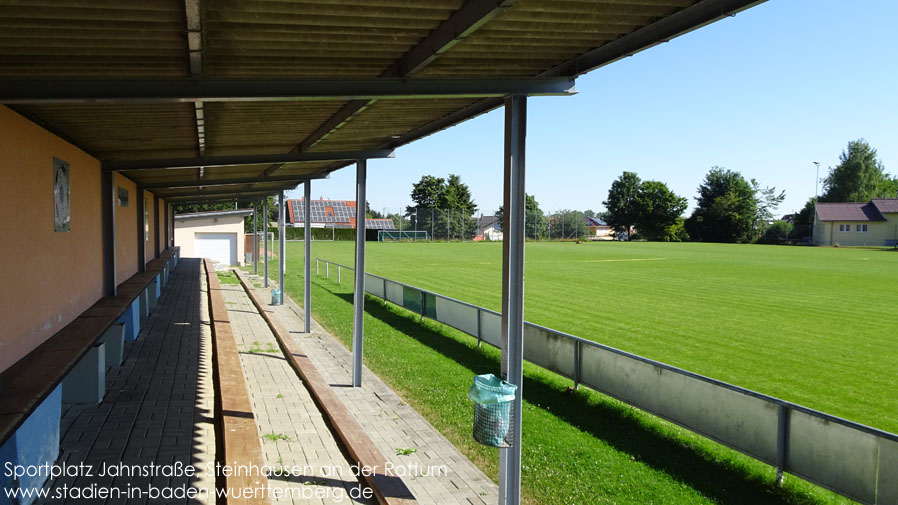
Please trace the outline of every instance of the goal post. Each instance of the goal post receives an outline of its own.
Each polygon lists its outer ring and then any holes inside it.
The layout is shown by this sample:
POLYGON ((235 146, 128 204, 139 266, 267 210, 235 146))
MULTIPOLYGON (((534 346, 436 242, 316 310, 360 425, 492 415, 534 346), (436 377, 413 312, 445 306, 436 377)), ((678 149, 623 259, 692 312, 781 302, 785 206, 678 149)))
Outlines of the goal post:
POLYGON ((426 231, 394 230, 378 230, 378 242, 391 241, 423 241, 430 240, 429 233, 426 231))

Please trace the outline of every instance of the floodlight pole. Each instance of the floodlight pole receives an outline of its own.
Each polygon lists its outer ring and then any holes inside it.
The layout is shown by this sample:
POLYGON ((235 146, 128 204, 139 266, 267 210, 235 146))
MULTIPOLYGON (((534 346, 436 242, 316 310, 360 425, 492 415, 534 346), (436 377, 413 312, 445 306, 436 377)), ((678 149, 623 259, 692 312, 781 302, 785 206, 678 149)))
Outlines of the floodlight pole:
POLYGON ((523 372, 523 335, 524 251, 525 180, 526 96, 512 96, 505 99, 504 202, 503 272, 501 362, 503 378, 518 387, 512 409, 512 421, 509 428, 513 434, 510 448, 500 449, 499 492, 499 505, 520 505, 523 372))
POLYGON ((812 163, 815 164, 816 168, 815 187, 815 199, 818 197, 819 193, 818 194, 819 182, 819 169, 820 163, 815 161, 812 163))
POLYGON ((365 281, 365 234, 366 216, 365 212, 366 190, 366 159, 358 159, 357 164, 357 173, 355 258, 354 317, 352 350, 353 354, 353 376, 352 383, 353 387, 362 387, 363 328, 365 281))
POLYGON ((280 294, 277 305, 282 305, 284 297, 284 284, 285 262, 285 205, 284 190, 280 190, 278 194, 279 206, 278 224, 279 238, 279 250, 278 254, 279 276, 278 285, 280 292, 280 294))
POLYGON ((253 203, 253 231, 254 241, 253 239, 254 246, 253 255, 254 271, 254 275, 258 275, 258 254, 259 250, 258 231, 258 201, 253 203))
POLYGON ((311 249, 310 245, 311 241, 310 204, 310 180, 304 181, 304 202, 303 206, 304 218, 304 317, 304 331, 310 334, 311 308, 311 290, 310 286, 311 272, 311 249))

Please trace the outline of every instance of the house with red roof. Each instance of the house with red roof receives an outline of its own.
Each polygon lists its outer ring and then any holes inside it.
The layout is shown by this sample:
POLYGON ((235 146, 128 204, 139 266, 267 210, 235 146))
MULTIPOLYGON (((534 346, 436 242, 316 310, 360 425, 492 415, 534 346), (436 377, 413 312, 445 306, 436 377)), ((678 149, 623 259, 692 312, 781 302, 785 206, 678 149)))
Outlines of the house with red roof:
POLYGON ((898 246, 898 197, 888 199, 875 199, 865 203, 826 203, 822 202, 817 204, 813 233, 813 244, 829 246, 898 246))

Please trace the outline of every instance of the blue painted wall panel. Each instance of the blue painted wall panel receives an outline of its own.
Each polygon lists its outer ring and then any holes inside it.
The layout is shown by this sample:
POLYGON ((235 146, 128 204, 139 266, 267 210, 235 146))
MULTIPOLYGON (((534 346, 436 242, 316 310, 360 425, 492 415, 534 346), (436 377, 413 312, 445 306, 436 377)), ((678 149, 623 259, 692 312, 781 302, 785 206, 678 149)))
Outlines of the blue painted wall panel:
MULTIPOLYGON (((54 390, 33 412, 17 431, 15 435, 16 441, 17 464, 27 466, 36 466, 53 463, 59 455, 60 420, 61 414, 62 386, 58 385, 54 390)), ((46 474, 32 477, 25 475, 19 479, 19 489, 40 489, 47 479, 46 474)), ((20 499, 20 505, 30 505, 35 499, 20 499)))
POLYGON ((6 492, 8 490, 13 489, 14 481, 12 476, 6 477, 6 467, 7 463, 17 464, 16 437, 14 433, 10 438, 0 449, 0 505, 12 505, 11 499, 7 497, 6 492))
POLYGON ((134 300, 122 316, 116 321, 125 323, 125 340, 136 340, 140 330, 139 303, 139 298, 134 300))

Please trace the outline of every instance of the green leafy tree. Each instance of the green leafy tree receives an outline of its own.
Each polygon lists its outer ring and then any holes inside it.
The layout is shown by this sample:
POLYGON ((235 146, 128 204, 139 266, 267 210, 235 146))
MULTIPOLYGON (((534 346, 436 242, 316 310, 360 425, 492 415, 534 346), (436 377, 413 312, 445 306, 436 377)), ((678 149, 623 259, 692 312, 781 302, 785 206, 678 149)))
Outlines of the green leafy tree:
MULTIPOLYGON (((525 195, 525 237, 536 240, 545 238, 547 230, 547 220, 537 201, 533 195, 525 195)), ((496 213, 496 216, 504 231, 505 228, 504 221, 504 206, 500 206, 496 213)))
POLYGON ((840 162, 835 168, 830 168, 830 172, 823 182, 823 193, 820 197, 820 202, 862 202, 879 197, 896 197, 895 192, 898 188, 898 182, 885 173, 883 164, 877 159, 877 151, 873 148, 863 139, 848 142, 847 150, 840 155, 840 162))
MULTIPOLYGON (((263 208, 261 202, 247 202, 234 200, 236 201, 229 201, 209 203, 198 203, 176 204, 173 207, 175 214, 234 210, 238 208, 252 208, 258 203, 258 227, 262 228, 265 222, 261 212, 263 208)), ((269 217, 269 222, 277 222, 277 210, 275 197, 269 195, 268 199, 269 217)), ((244 217, 244 231, 251 234, 253 230, 253 222, 252 215, 244 217)))
POLYGON ((680 241, 682 236, 682 220, 681 215, 688 205, 687 199, 679 196, 672 192, 664 183, 656 181, 643 181, 639 186, 632 205, 634 224, 640 237, 653 241, 680 241))
POLYGON ((774 216, 774 212, 785 199, 785 190, 777 192, 775 187, 769 187, 761 188, 759 183, 752 178, 751 185, 754 190, 757 203, 757 211, 756 222, 761 224, 758 226, 766 227, 768 222, 773 221, 774 216))
POLYGON ((406 207, 405 215, 408 219, 403 221, 403 229, 414 229, 432 232, 435 237, 460 238, 472 238, 477 225, 473 215, 477 210, 469 187, 463 183, 458 175, 450 174, 447 179, 426 175, 413 185, 411 196, 414 205, 406 207))
POLYGON ((371 208, 370 204, 366 199, 366 218, 373 219, 380 219, 385 218, 385 215, 371 208))
POLYGON ((634 204, 641 181, 636 173, 625 171, 618 179, 613 182, 609 191, 607 200, 602 203, 606 207, 605 220, 618 234, 626 232, 628 240, 631 228, 636 224, 636 218, 634 204))
POLYGON ((781 220, 777 220, 765 228, 758 242, 769 244, 782 244, 791 237, 794 228, 793 224, 781 220))
POLYGON ((816 201, 815 197, 811 197, 800 211, 795 215, 794 222, 797 225, 813 225, 814 221, 814 216, 816 201))
POLYGON ((758 206, 755 188, 737 172, 714 166, 698 189, 697 207, 685 224, 685 228, 692 240, 711 242, 746 242, 751 240, 758 213, 758 206))
POLYGON ((549 237, 553 239, 578 239, 588 235, 588 230, 583 212, 565 209, 558 212, 548 218, 549 232, 549 237))
POLYGON ((886 177, 877 187, 877 197, 886 198, 898 198, 898 177, 892 178, 886 177))

